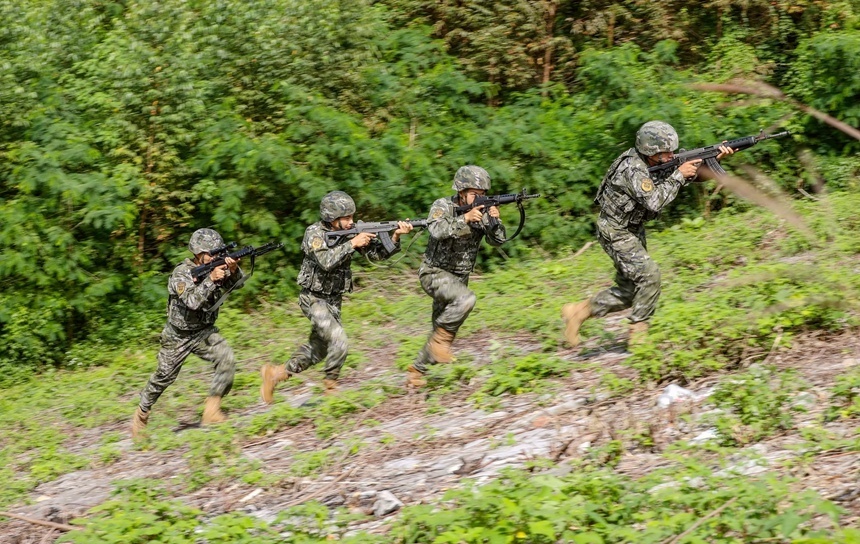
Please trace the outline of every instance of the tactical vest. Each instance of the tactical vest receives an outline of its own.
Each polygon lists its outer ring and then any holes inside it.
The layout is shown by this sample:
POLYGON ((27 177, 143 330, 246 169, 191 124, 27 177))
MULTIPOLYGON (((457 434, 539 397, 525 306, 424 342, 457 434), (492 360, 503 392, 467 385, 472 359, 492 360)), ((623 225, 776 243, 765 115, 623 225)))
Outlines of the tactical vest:
POLYGON ((630 168, 630 162, 639 158, 635 148, 631 148, 613 162, 603 179, 594 202, 600 206, 601 214, 608 216, 613 222, 623 228, 633 225, 637 226, 646 221, 656 218, 658 214, 650 211, 640 204, 621 187, 627 183, 627 172, 630 168))
MULTIPOLYGON (((441 238, 431 237, 424 255, 424 263, 429 266, 439 268, 458 275, 467 274, 473 270, 476 262, 478 252, 484 233, 483 228, 469 226, 469 235, 441 238)), ((454 203, 451 199, 449 210, 453 216, 454 203)))
MULTIPOLYGON (((351 266, 352 254, 348 255, 336 266, 330 270, 326 271, 310 256, 305 254, 297 279, 298 284, 314 293, 328 296, 341 294, 345 292, 351 292, 353 288, 351 266)), ((344 237, 339 245, 350 242, 344 237)))
MULTIPOLYGON (((184 303, 177 295, 169 294, 167 308, 168 320, 169 324, 176 328, 181 330, 194 331, 205 328, 214 324, 217 319, 220 309, 210 313, 206 310, 220 297, 222 291, 220 287, 214 290, 209 296, 204 306, 195 310, 187 307, 184 303)), ((174 271, 174 275, 178 273, 190 275, 190 270, 194 265, 187 260, 182 268, 178 268, 174 271)))

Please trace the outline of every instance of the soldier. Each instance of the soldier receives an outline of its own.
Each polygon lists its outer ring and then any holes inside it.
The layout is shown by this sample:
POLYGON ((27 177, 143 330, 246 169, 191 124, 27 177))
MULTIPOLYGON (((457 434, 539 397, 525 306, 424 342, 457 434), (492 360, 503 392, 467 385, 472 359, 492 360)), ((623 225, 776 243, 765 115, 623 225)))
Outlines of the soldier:
POLYGON ((479 206, 462 215, 455 216, 455 206, 472 204, 477 196, 485 195, 490 188, 491 178, 487 171, 477 166, 470 165, 459 168, 454 177, 452 188, 457 191, 456 195, 436 200, 433 204, 428 218, 431 222, 429 226, 430 238, 419 273, 419 280, 424 291, 433 298, 432 317, 433 331, 412 365, 408 366, 408 383, 416 388, 426 385, 424 377, 429 364, 448 363, 453 360, 451 348, 456 333, 476 304, 476 296, 468 287, 469 276, 474 267, 481 241, 486 235, 489 245, 499 246, 506 241, 506 234, 496 207, 491 207, 485 210, 479 206), (495 226, 491 227, 489 217, 497 219, 495 226))
POLYGON ((223 422, 226 418, 220 409, 221 399, 232 387, 235 369, 235 361, 233 352, 214 324, 218 316, 218 308, 211 309, 221 297, 223 292, 229 291, 244 275, 237 261, 227 257, 224 265, 213 269, 210 274, 195 284, 190 271, 195 267, 210 262, 214 259, 210 252, 225 245, 221 235, 212 229, 205 228, 194 231, 189 242, 188 248, 194 256, 194 260, 186 259, 175 268, 168 281, 167 323, 161 334, 161 347, 157 357, 158 365, 140 396, 140 402, 132 421, 132 435, 137 437, 147 424, 151 408, 166 388, 175 381, 186 358, 192 353, 205 360, 214 364, 214 376, 204 408, 202 424, 223 422))
MULTIPOLYGON (((565 338, 572 347, 579 344, 579 330, 583 322, 590 317, 600 317, 632 307, 629 345, 640 343, 647 334, 648 321, 654 312, 660 295, 660 270, 647 252, 644 223, 657 217, 664 208, 674 200, 679 190, 696 178, 700 160, 690 161, 673 170, 666 170, 659 180, 648 173, 648 167, 671 161, 679 143, 677 133, 671 125, 660 121, 651 121, 644 124, 637 133, 635 147, 628 150, 615 160, 604 177, 595 200, 600 209, 597 225, 599 243, 614 262, 616 270, 616 285, 576 304, 564 304, 561 315, 565 321, 565 338)), ((717 160, 734 151, 721 145, 717 160)))
POLYGON ((309 342, 298 349, 285 365, 279 366, 265 364, 261 369, 262 382, 261 389, 262 400, 267 404, 272 403, 275 385, 327 358, 324 385, 327 394, 335 393, 340 370, 347 356, 348 340, 341 323, 341 306, 343 293, 353 291, 351 265, 353 253, 357 251, 374 260, 385 260, 400 250, 400 236, 413 230, 411 223, 399 222, 399 227, 391 237, 397 248, 389 254, 373 233, 360 233, 350 239, 343 237, 331 248, 325 243, 324 234, 328 231, 349 229, 353 227, 353 218, 356 208, 353 199, 343 191, 332 191, 323 198, 320 205, 321 220, 306 229, 302 245, 305 254, 297 280, 302 288, 299 297, 299 305, 303 313, 312 322, 309 342))

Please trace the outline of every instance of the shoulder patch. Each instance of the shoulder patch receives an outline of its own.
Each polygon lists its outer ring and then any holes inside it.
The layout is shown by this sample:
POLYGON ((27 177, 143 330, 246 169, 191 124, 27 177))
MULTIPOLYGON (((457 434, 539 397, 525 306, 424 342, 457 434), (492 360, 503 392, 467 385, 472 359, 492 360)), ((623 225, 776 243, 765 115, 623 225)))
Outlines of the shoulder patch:
POLYGON ((444 210, 440 209, 442 208, 436 208, 438 209, 434 210, 431 216, 431 219, 437 219, 441 218, 444 214, 444 210))
POLYGON ((311 239, 310 245, 312 249, 317 250, 323 247, 323 239, 321 236, 317 235, 311 239))
POLYGON ((184 282, 178 282, 176 285, 176 289, 177 295, 182 295, 186 289, 186 283, 184 282))
POLYGON ((641 185, 641 189, 645 192, 651 192, 654 188, 653 182, 650 178, 646 178, 642 180, 641 185))

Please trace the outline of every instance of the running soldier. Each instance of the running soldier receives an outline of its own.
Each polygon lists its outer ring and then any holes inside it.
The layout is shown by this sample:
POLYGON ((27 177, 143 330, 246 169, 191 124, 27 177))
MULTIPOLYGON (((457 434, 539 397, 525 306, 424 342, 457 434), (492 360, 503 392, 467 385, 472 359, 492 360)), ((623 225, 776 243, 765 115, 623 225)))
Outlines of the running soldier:
POLYGON ((353 218, 356 208, 353 199, 343 191, 332 191, 323 198, 320 205, 320 221, 308 227, 303 238, 302 247, 305 254, 297 280, 302 288, 299 297, 299 305, 303 313, 311 322, 311 330, 309 342, 298 349, 285 365, 265 364, 261 369, 261 398, 266 404, 272 403, 275 385, 326 359, 324 385, 327 395, 336 392, 339 375, 347 355, 348 340, 341 323, 341 308, 343 293, 352 291, 351 258, 356 251, 375 261, 384 260, 400 251, 400 236, 413 230, 411 223, 399 222, 399 227, 391 237, 397 248, 389 254, 373 233, 360 233, 351 238, 341 237, 332 248, 325 243, 325 232, 353 228, 353 218))
POLYGON ((231 390, 235 369, 235 360, 233 352, 214 324, 218 316, 218 308, 212 309, 224 292, 228 292, 244 275, 237 261, 227 257, 224 265, 213 269, 210 274, 195 284, 190 271, 197 266, 209 263, 214 259, 210 252, 225 245, 221 235, 210 228, 196 230, 192 235, 188 247, 195 259, 186 259, 175 268, 168 281, 167 323, 161 334, 161 347, 157 356, 158 366, 140 396, 140 402, 132 421, 132 435, 137 437, 147 424, 151 409, 166 388, 175 381, 185 360, 192 353, 214 365, 214 375, 205 404, 202 419, 203 424, 219 423, 227 419, 221 410, 221 399, 231 390))
POLYGON ((499 246, 506 241, 505 229, 499 218, 499 210, 495 207, 477 206, 463 215, 455 215, 456 206, 472 204, 477 196, 484 196, 490 188, 491 178, 485 169, 471 164, 458 169, 454 177, 452 188, 458 192, 455 196, 438 199, 433 203, 428 218, 431 222, 428 228, 431 236, 419 272, 419 279, 423 290, 433 299, 432 314, 432 332, 413 364, 408 367, 408 384, 415 387, 422 387, 427 384, 424 375, 428 369, 428 365, 451 362, 454 358, 451 349, 456 334, 476 304, 476 296, 468 287, 469 276, 474 267, 481 242, 485 235, 490 246, 499 246), (494 226, 490 226, 490 217, 497 219, 494 226))
MULTIPOLYGON (((565 321, 565 338, 572 347, 579 344, 579 328, 589 317, 600 317, 632 307, 630 331, 628 345, 640 344, 647 335, 649 320, 655 311, 661 290, 661 278, 659 268, 647 252, 644 223, 658 216, 676 197, 680 189, 696 178, 700 160, 690 161, 673 170, 666 170, 659 179, 648 172, 649 167, 670 161, 679 144, 678 136, 672 125, 659 121, 651 121, 644 124, 637 133, 635 147, 628 150, 614 161, 601 183, 595 202, 600 208, 597 224, 598 241, 614 263, 616 270, 616 285, 576 304, 564 304, 561 315, 565 321)), ((734 151, 721 145, 717 160, 734 151)))

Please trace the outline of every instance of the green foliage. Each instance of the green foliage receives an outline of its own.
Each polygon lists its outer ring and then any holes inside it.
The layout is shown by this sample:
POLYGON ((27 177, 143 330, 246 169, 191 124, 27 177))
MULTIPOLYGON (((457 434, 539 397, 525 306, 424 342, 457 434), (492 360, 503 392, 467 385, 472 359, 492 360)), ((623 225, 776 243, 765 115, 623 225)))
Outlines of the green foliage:
POLYGON ((189 449, 185 457, 191 470, 188 480, 189 487, 192 491, 198 489, 209 482, 218 475, 225 476, 225 471, 236 464, 240 450, 235 438, 235 432, 232 428, 222 426, 218 428, 210 428, 188 431, 189 435, 188 439, 189 449))
POLYGON ((132 544, 156 541, 173 542, 180 544, 197 542, 195 532, 203 513, 197 509, 186 506, 178 501, 167 501, 159 499, 164 492, 145 480, 127 482, 116 491, 120 497, 93 508, 94 523, 89 524, 85 530, 67 533, 60 541, 78 544, 91 544, 107 542, 125 542, 132 544))
POLYGON ((856 368, 837 377, 836 384, 831 390, 830 405, 825 415, 825 419, 830 421, 842 418, 855 418, 860 417, 860 368, 856 368))
POLYGON ((541 354, 530 354, 517 357, 504 357, 489 366, 490 376, 476 395, 477 399, 484 395, 497 396, 507 392, 518 394, 533 390, 541 385, 546 378, 566 375, 576 364, 557 357, 541 354))
POLYGON ((760 440, 778 431, 791 428, 793 421, 793 413, 801 409, 791 404, 794 394, 805 387, 792 370, 778 371, 774 366, 764 367, 757 366, 742 374, 724 378, 716 388, 711 398, 716 406, 726 412, 715 417, 715 424, 723 442, 729 445, 742 445, 760 440))
MULTIPOLYGON (((507 192, 527 186, 547 197, 529 205, 529 225, 521 238, 504 248, 509 257, 565 251, 592 238, 594 191, 610 161, 629 144, 638 125, 657 116, 675 124, 686 148, 770 126, 792 110, 786 104, 767 102, 726 107, 728 98, 691 90, 687 83, 744 77, 784 86, 795 96, 856 126, 858 10, 851 2, 746 2, 727 0, 692 5, 688 0, 654 3, 631 0, 456 2, 433 7, 414 0, 332 2, 206 0, 88 4, 73 0, 0 0, 0 15, 7 23, 0 34, 0 278, 6 287, 0 297, 0 388, 26 380, 35 370, 100 363, 98 343, 137 341, 159 327, 156 316, 165 303, 164 276, 186 253, 183 247, 194 228, 210 225, 243 244, 271 238, 296 241, 315 218, 320 196, 337 187, 355 196, 361 218, 422 217, 433 200, 448 193, 451 174, 463 163, 480 163, 493 174, 494 189, 507 192)), ((858 166, 855 143, 823 130, 821 122, 798 118, 788 121, 800 133, 795 141, 815 148, 819 172, 834 187, 853 188, 858 166)), ((271 257, 230 304, 292 297, 301 256, 297 243, 287 243, 287 259, 271 257)), ((794 188, 801 165, 789 152, 795 144, 781 141, 732 158, 730 167, 753 163, 770 170, 782 186, 794 188)), ((681 196, 666 221, 701 214, 705 193, 694 187, 681 196)), ((482 268, 502 262, 494 252, 481 255, 482 268)))
POLYGON ((733 535, 740 541, 780 540, 801 537, 821 538, 830 532, 811 530, 807 522, 818 514, 826 514, 836 521, 839 509, 808 492, 791 492, 787 484, 770 478, 752 479, 747 477, 703 478, 706 468, 692 464, 686 468, 678 467, 637 480, 629 480, 610 471, 583 466, 563 477, 510 471, 502 478, 482 486, 450 491, 446 494, 444 506, 417 506, 406 508, 391 534, 397 542, 442 544, 498 542, 554 543, 559 541, 588 543, 631 542, 662 542, 696 525, 689 537, 703 542, 721 540, 733 535), (705 483, 695 486, 681 483, 693 477, 705 483), (674 485, 662 485, 669 474, 674 485), (696 523, 706 515, 707 523, 696 523))

